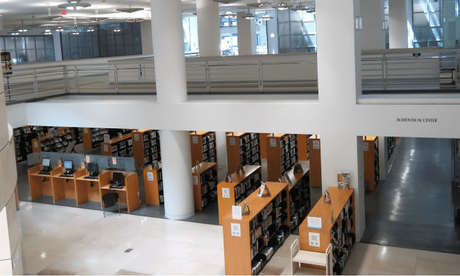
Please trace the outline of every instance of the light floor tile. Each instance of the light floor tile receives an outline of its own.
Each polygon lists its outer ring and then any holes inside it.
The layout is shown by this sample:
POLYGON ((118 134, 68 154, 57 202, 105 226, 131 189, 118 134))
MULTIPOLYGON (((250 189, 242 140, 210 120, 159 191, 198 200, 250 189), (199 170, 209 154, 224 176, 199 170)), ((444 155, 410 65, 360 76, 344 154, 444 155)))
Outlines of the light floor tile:
POLYGON ((118 272, 119 271, 115 268, 108 266, 103 266, 91 264, 89 264, 84 268, 76 272, 75 275, 112 275, 118 272))
POLYGON ((70 260, 60 260, 48 266, 38 273, 38 275, 71 275, 75 274, 79 271, 83 270, 88 264, 86 263, 81 262, 77 262, 70 260))
POLYGON ((123 270, 130 271, 138 273, 153 274, 151 275, 155 274, 162 269, 168 265, 171 261, 171 259, 163 257, 153 257, 153 258, 149 255, 144 254, 137 257, 132 261, 125 266, 124 265, 123 270))
POLYGON ((452 254, 439 252, 427 251, 422 250, 418 250, 417 252, 417 256, 418 258, 436 260, 441 260, 445 261, 454 262, 460 263, 460 255, 458 254, 452 254))
POLYGON ((37 256, 33 258, 29 257, 28 259, 27 256, 25 261, 26 269, 26 273, 29 274, 36 274, 44 269, 48 266, 60 260, 61 259, 57 257, 47 256, 37 256))
POLYGON ((460 262, 454 262, 442 260, 438 260, 418 258, 417 261, 416 270, 415 274, 420 275, 460 275, 460 262))
POLYGON ((156 273, 156 275, 199 275, 206 265, 207 264, 195 261, 193 261, 176 259, 172 259, 170 263, 156 273))
POLYGON ((416 261, 417 259, 416 254, 417 254, 416 250, 404 249, 400 248, 386 247, 378 248, 378 252, 375 256, 374 260, 371 267, 370 274, 377 274, 381 273, 386 274, 415 274, 416 261))
POLYGON ((379 246, 370 244, 356 243, 342 273, 342 274, 346 275, 369 274, 375 257, 379 249, 379 246))
POLYGON ((179 252, 178 253, 175 257, 179 259, 187 260, 192 261, 199 261, 207 263, 207 262, 211 261, 211 259, 215 257, 218 252, 222 250, 218 248, 209 246, 201 245, 190 244, 184 249, 179 252))

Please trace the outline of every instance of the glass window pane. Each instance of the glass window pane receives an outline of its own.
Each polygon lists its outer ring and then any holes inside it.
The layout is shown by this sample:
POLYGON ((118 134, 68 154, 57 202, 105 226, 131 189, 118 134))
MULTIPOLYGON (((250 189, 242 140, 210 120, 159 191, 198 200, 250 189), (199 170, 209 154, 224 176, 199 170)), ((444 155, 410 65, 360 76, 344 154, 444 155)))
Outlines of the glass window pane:
POLYGON ((134 53, 134 49, 132 44, 126 44, 125 47, 125 55, 133 55, 134 53))
POLYGON ((70 48, 64 48, 63 50, 62 48, 63 60, 69 60, 71 59, 70 48))
POLYGON ((54 48, 54 41, 52 36, 47 36, 43 39, 45 39, 45 48, 54 48))
POLYGON ((291 22, 291 35, 296 35, 303 34, 305 33, 303 27, 303 25, 299 22, 291 22))
POLYGON ((141 30, 140 23, 132 23, 132 32, 136 34, 140 34, 141 32, 141 30))
POLYGON ((116 35, 115 36, 115 40, 117 45, 123 45, 123 36, 122 34, 118 34, 116 35))
POLYGON ((76 36, 75 35, 71 35, 69 36, 70 40, 70 47, 78 47, 78 40, 76 36))
POLYGON ((121 56, 125 55, 124 49, 124 45, 117 45, 116 48, 116 54, 117 56, 121 56))
POLYGON ((41 49, 45 48, 44 38, 42 37, 35 37, 36 47, 37 48, 41 49))
POLYGON ((108 35, 107 36, 107 45, 115 45, 115 36, 112 34, 108 35))
POLYGON ((100 57, 107 57, 108 55, 108 51, 107 47, 100 47, 99 49, 100 57))
POLYGON ((413 15, 413 23, 415 26, 420 25, 424 25, 428 24, 428 23, 427 19, 424 13, 417 13, 413 15))
POLYGON ((289 10, 285 10, 287 11, 277 11, 278 21, 279 22, 288 22, 289 20, 289 10))
POLYGON ((63 48, 69 48, 70 46, 70 39, 68 35, 62 35, 61 39, 62 47, 63 48))
POLYGON ((115 46, 108 46, 107 49, 107 56, 116 56, 115 46))
POLYGON ((6 37, 5 40, 5 50, 8 51, 15 50, 15 38, 13 37, 9 38, 11 37, 6 37))
POLYGON ((92 58, 94 57, 93 52, 93 47, 86 47, 86 52, 87 58, 92 58))
POLYGON ((15 39, 16 49, 19 50, 24 50, 26 49, 25 44, 25 38, 23 37, 16 37, 15 39))
POLYGON ((95 58, 100 57, 99 48, 97 47, 93 47, 93 54, 95 58))
POLYGON ((5 49, 5 38, 0 38, 1 46, 0 46, 3 52, 4 50, 5 52, 6 47, 5 49))
POLYGON ((290 16, 290 20, 291 22, 294 21, 302 21, 304 12, 299 12, 293 11, 291 10, 290 16))
POLYGON ((281 36, 280 34, 279 39, 279 47, 282 48, 288 48, 292 47, 290 45, 290 37, 289 35, 285 35, 281 36))
POLYGON ((26 62, 28 61, 27 58, 26 50, 19 50, 21 51, 17 51, 17 62, 20 63, 26 62))
POLYGON ((290 32, 289 27, 289 23, 279 23, 278 29, 279 35, 288 35, 290 32))
POLYGON ((134 44, 134 50, 133 54, 137 55, 141 55, 142 53, 142 48, 141 44, 134 44))
POLYGON ((71 48, 71 53, 70 51, 71 57, 71 59, 78 59, 79 57, 79 55, 78 48, 71 48))
POLYGON ((54 61, 55 59, 54 49, 50 48, 48 48, 44 51, 47 51, 45 52, 46 56, 46 61, 54 61))
POLYGON ((133 36, 130 34, 125 34, 124 37, 124 43, 127 44, 132 44, 133 42, 133 36))
POLYGON ((37 49, 36 53, 37 55, 36 60, 39 61, 46 61, 46 59, 45 50, 43 49, 37 49))
POLYGON ((133 38, 134 43, 141 43, 141 35, 139 34, 135 34, 133 35, 134 39, 133 38))
POLYGON ((86 33, 85 36, 85 47, 91 47, 92 45, 92 41, 93 41, 90 33, 86 33))
POLYGON ((80 48, 79 49, 79 59, 85 59, 87 57, 86 54, 86 48, 84 47, 80 48))
POLYGON ((83 34, 79 34, 81 35, 77 35, 78 39, 78 47, 84 47, 85 45, 85 38, 83 34))
POLYGON ((34 37, 25 37, 26 45, 27 49, 35 49, 35 42, 34 37))

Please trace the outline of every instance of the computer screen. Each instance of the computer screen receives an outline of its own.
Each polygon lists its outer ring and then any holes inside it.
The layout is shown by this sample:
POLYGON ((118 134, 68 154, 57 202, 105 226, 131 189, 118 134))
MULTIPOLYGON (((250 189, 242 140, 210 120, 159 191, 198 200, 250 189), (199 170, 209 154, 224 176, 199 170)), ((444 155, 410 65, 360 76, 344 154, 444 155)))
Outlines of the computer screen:
POLYGON ((124 174, 122 173, 114 172, 113 175, 112 180, 113 182, 118 184, 120 185, 124 184, 124 174))
POLYGON ((88 163, 87 165, 87 169, 90 175, 97 175, 99 170, 98 169, 98 164, 96 163, 88 163))
POLYGON ((42 161, 42 166, 45 168, 50 166, 50 163, 51 159, 49 158, 43 158, 42 161))
POLYGON ((72 170, 73 166, 73 162, 69 160, 65 160, 63 163, 63 168, 66 170, 72 170))

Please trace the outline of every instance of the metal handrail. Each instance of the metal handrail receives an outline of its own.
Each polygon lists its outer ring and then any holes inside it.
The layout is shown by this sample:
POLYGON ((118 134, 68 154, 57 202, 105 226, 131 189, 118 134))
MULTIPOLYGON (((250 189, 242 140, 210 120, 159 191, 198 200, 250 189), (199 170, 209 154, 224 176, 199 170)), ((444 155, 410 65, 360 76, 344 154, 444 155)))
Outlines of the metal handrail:
MULTIPOLYGON (((298 93, 318 93, 316 54, 306 53, 304 54, 237 56, 233 57, 187 58, 186 63, 188 92, 191 94, 198 93, 217 94, 222 93, 277 93, 281 94, 298 93)), ((42 67, 35 65, 30 68, 15 68, 4 73, 5 96, 8 102, 22 101, 66 94, 155 94, 155 67, 153 58, 136 58, 134 59, 113 60, 102 64, 94 64, 87 60, 83 63, 49 66, 42 67)), ((443 92, 458 93, 460 89, 459 72, 460 51, 456 49, 422 49, 400 49, 363 51, 361 61, 363 94, 416 92, 422 93, 431 92, 443 92)))

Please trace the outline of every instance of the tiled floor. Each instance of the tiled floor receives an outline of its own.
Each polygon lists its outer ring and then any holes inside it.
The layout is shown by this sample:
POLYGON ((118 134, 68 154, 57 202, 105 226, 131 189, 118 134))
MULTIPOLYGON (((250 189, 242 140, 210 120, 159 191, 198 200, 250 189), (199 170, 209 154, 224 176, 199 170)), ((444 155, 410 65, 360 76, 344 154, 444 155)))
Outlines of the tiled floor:
MULTIPOLYGON (((26 270, 27 274, 68 274, 105 275, 109 274, 208 275, 225 275, 224 262, 223 235, 221 226, 138 216, 134 215, 110 213, 104 219, 101 211, 27 202, 20 202, 20 219, 22 223, 23 242, 26 270), (133 249, 129 253, 125 252, 128 248, 133 249)), ((360 243, 356 244, 343 274, 460 274, 460 255, 399 248, 360 243)), ((297 236, 291 235, 262 271, 261 275, 273 275, 290 274, 289 253, 290 245, 297 236)), ((315 274, 323 274, 321 270, 302 268, 296 271, 296 275, 315 274)))

